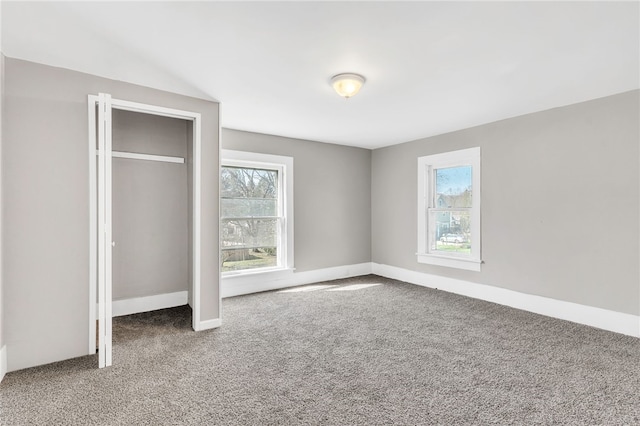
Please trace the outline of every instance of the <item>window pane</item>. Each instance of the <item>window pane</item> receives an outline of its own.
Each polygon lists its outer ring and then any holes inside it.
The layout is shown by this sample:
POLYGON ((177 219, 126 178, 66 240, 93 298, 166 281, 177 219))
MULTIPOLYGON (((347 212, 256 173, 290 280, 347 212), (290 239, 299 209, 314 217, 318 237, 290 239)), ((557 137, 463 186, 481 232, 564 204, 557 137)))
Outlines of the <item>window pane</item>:
POLYGON ((221 272, 248 270, 258 268, 276 267, 278 264, 276 249, 275 247, 259 247, 252 249, 228 249, 222 250, 222 265, 221 272))
POLYGON ((434 171, 436 192, 435 207, 442 208, 472 207, 472 166, 455 167, 438 169, 434 171))
POLYGON ((252 219, 228 220, 222 219, 221 224, 222 246, 222 272, 228 271, 270 267, 278 266, 277 250, 279 219, 252 219))
POLYGON ((222 229, 222 248, 233 248, 237 247, 246 248, 277 246, 277 231, 279 219, 244 219, 234 220, 224 219, 221 221, 222 229))
POLYGON ((278 191, 278 172, 275 170, 267 170, 250 168, 228 167, 223 167, 221 173, 221 198, 239 198, 276 199, 278 191))
POLYGON ((278 216, 277 205, 277 200, 272 198, 265 199, 231 198, 221 198, 221 217, 226 218, 251 217, 270 216, 278 216))
POLYGON ((436 231, 430 235, 431 240, 429 243, 432 251, 439 252, 469 254, 471 253, 471 234, 470 211, 451 210, 449 211, 430 211, 429 216, 430 228, 436 231))

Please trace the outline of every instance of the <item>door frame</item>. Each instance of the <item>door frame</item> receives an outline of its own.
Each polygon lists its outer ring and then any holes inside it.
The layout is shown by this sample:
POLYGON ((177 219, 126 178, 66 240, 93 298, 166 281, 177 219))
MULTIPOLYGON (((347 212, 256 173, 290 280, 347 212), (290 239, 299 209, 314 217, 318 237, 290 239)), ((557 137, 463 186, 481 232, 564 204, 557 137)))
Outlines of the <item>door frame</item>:
POLYGON ((101 157, 95 143, 104 138, 105 152, 111 153, 111 113, 112 109, 142 113, 186 120, 192 123, 192 208, 192 254, 191 265, 192 327, 195 332, 206 328, 200 319, 201 256, 201 114, 193 112, 111 98, 109 94, 100 93, 96 95, 88 95, 89 207, 89 329, 88 342, 89 354, 96 354, 96 334, 95 325, 97 308, 100 317, 106 318, 99 326, 100 343, 99 368, 111 365, 111 286, 111 264, 110 260, 111 240, 111 156, 101 157), (103 266, 98 258, 98 244, 103 244, 108 259, 103 266), (98 193, 105 193, 107 199, 104 211, 98 211, 98 193), (103 160, 105 173, 98 176, 96 160, 97 156, 103 160), (104 105, 104 110, 99 110, 96 119, 96 105, 104 105), (104 288, 97 289, 100 278, 104 280, 104 288), (103 296, 96 306, 97 291, 103 296), (109 238, 98 238, 99 233, 109 238), (104 134, 100 133, 98 128, 104 128, 104 134), (99 225, 100 219, 104 220, 103 226, 99 225), (100 120, 104 120, 104 126, 100 126, 100 120))

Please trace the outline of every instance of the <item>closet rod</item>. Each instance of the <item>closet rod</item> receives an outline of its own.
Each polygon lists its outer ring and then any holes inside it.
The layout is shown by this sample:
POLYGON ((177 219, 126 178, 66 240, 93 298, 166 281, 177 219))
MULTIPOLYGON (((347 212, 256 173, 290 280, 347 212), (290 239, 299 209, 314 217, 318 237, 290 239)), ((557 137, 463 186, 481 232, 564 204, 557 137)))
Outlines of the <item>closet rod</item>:
MULTIPOLYGON (((123 158, 143 160, 163 162, 178 163, 183 163, 185 162, 184 158, 179 157, 165 156, 146 154, 134 153, 118 151, 112 151, 112 157, 119 158, 123 158)), ((98 150, 95 154, 99 155, 98 150)))

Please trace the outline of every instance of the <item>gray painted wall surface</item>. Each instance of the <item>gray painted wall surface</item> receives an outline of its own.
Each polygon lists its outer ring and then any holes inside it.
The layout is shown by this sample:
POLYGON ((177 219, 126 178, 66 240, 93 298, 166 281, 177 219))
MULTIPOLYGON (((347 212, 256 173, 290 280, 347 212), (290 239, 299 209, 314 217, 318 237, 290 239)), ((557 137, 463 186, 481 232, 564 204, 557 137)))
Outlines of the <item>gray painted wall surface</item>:
POLYGON ((110 93, 116 98, 202 113, 202 260, 201 273, 203 298, 201 320, 219 318, 218 216, 219 104, 54 67, 8 58, 5 63, 4 150, 2 161, 4 248, 4 282, 5 336, 9 371, 83 355, 88 352, 89 314, 88 228, 89 224, 88 197, 87 94, 110 93))
POLYGON ((222 129, 222 148, 228 149, 294 157, 294 247, 295 267, 298 272, 331 267, 369 262, 371 246, 370 234, 371 224, 370 184, 371 172, 371 150, 240 131, 222 129))
POLYGON ((0 51, 0 350, 4 347, 5 343, 4 330, 5 324, 3 304, 4 306, 3 271, 2 263, 3 255, 2 257, 3 249, 2 216, 4 208, 4 201, 2 195, 2 167, 3 125, 4 119, 3 115, 4 93, 4 81, 5 57, 0 51))
POLYGON ((113 158, 113 239, 116 243, 113 252, 113 300, 190 290, 189 279, 188 235, 190 231, 187 218, 190 213, 187 184, 187 123, 192 124, 184 120, 125 111, 113 110, 113 151, 120 151, 180 157, 186 159, 184 164, 117 158, 113 158))
POLYGON ((639 314, 639 152, 639 90, 523 116, 451 133, 375 150, 372 157, 372 261, 416 271, 445 276, 635 315, 639 314), (482 257, 485 263, 479 273, 417 263, 417 157, 475 146, 481 146, 482 176, 482 257))

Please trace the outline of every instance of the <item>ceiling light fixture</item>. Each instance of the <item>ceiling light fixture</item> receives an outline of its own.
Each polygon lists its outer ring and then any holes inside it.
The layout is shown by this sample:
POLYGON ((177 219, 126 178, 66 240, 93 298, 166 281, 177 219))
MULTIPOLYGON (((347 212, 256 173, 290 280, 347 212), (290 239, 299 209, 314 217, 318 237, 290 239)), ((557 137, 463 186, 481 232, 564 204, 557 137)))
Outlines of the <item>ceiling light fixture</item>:
POLYGON ((341 96, 347 99, 357 94, 365 81, 364 77, 358 74, 352 73, 342 73, 332 77, 331 80, 332 85, 336 92, 341 96))

